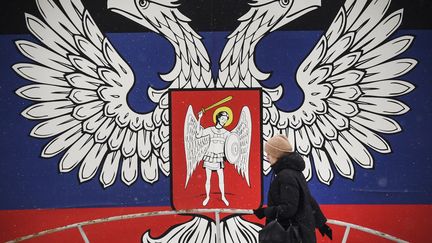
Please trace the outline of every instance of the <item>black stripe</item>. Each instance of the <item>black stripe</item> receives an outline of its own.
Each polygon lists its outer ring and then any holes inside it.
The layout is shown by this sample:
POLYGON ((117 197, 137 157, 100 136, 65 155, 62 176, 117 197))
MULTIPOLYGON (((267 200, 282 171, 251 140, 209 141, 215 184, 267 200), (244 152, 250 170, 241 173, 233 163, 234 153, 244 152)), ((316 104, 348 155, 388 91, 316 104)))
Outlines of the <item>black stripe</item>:
MULTIPOLYGON (((191 26, 198 31, 231 31, 235 29, 238 24, 237 19, 245 13, 249 8, 246 0, 182 0, 180 8, 181 12, 192 19, 191 26)), ((0 18, 1 22, 0 34, 9 34, 28 33, 25 26, 24 13, 26 12, 40 17, 34 0, 7 0, 2 3, 0 18)), ((106 9, 106 4, 107 0, 83 0, 84 4, 89 10, 99 27, 105 32, 137 32, 148 31, 141 26, 117 14, 111 12, 106 9)), ((404 20, 401 29, 432 29, 431 15, 432 11, 432 1, 428 0, 392 0, 391 11, 393 11, 404 8, 404 20)), ((329 25, 342 4, 344 0, 323 0, 323 6, 319 9, 312 12, 294 21, 284 28, 284 30, 325 30, 329 25)), ((126 1, 134 1, 132 0, 123 0, 126 1)))

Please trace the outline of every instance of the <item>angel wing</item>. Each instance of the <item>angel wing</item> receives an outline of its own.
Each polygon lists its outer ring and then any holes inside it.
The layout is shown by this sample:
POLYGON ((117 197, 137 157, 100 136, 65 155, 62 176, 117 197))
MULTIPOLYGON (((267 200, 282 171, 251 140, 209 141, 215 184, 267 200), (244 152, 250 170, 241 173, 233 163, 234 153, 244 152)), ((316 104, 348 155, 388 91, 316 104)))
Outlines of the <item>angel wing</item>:
POLYGON ((374 162, 368 148, 384 154, 391 151, 390 146, 380 134, 390 134, 400 132, 402 127, 390 116, 402 115, 408 111, 409 107, 395 98, 414 90, 413 84, 397 79, 413 69, 417 62, 410 58, 396 58, 410 46, 413 40, 413 36, 402 36, 388 41, 387 38, 395 32, 401 23, 403 11, 399 10, 385 16, 390 4, 390 0, 377 1, 355 0, 347 0, 337 15, 330 27, 298 69, 296 79, 305 96, 302 106, 296 111, 286 112, 278 108, 276 102, 281 96, 274 93, 267 93, 264 99, 268 108, 265 121, 272 125, 268 129, 265 137, 270 137, 275 132, 286 134, 297 150, 307 161, 307 169, 303 172, 307 178, 311 178, 311 165, 313 161, 319 181, 329 185, 333 178, 332 163, 339 174, 352 180, 354 176, 353 162, 364 168, 373 168, 374 162))
MULTIPOLYGON (((29 30, 42 44, 19 39, 16 44, 21 53, 34 63, 19 63, 14 66, 15 71, 24 78, 35 83, 18 89, 16 93, 23 98, 37 102, 21 113, 28 119, 42 121, 31 131, 31 137, 46 138, 54 137, 45 147, 42 152, 42 157, 49 158, 64 152, 59 164, 59 171, 70 172, 79 165, 79 181, 83 182, 92 179, 101 167, 99 180, 105 188, 111 185, 115 182, 119 169, 123 183, 131 185, 138 177, 140 167, 142 178, 149 183, 155 183, 159 177, 159 167, 166 176, 170 174, 169 155, 169 132, 168 97, 165 91, 149 92, 150 97, 155 103, 154 111, 138 114, 129 107, 126 98, 135 81, 134 73, 97 26, 86 9, 79 0, 60 0, 61 9, 51 0, 37 0, 36 2, 43 20, 26 13, 26 22, 29 30)), ((176 33, 187 33, 191 40, 190 50, 199 40, 191 29, 187 29, 187 19, 176 10, 176 4, 164 0, 159 4, 140 0, 141 16, 148 17, 140 22, 145 26, 164 35, 169 35, 169 30, 176 37, 168 27, 157 23, 164 21, 171 26, 180 25, 176 33)), ((187 53, 179 53, 176 61, 196 60, 198 67, 190 69, 199 75, 184 74, 176 69, 164 77, 178 81, 173 87, 178 87, 179 80, 195 79, 193 85, 206 87, 210 82, 204 80, 209 69, 202 43, 195 45, 203 47, 192 56, 187 53)), ((176 46, 183 45, 189 41, 177 41, 176 46)), ((130 2, 123 1, 122 6, 126 6, 130 2)), ((179 52, 187 48, 178 48, 179 52)), ((135 11, 130 6, 129 11, 135 11)))
POLYGON ((187 185, 189 180, 197 166, 202 159, 210 144, 210 136, 206 135, 201 137, 197 137, 198 131, 200 125, 197 120, 195 116, 191 105, 190 107, 189 105, 185 119, 184 132, 184 140, 186 160, 187 174, 185 186, 185 189, 187 185))
POLYGON ((230 163, 234 164, 237 171, 242 177, 246 179, 247 184, 250 186, 249 173, 249 158, 251 141, 252 127, 251 116, 249 108, 246 106, 242 108, 240 118, 238 123, 236 127, 231 131, 231 135, 227 140, 225 146, 225 153, 227 158, 230 163), (230 144, 230 140, 234 140, 236 141, 230 144), (228 156, 231 154, 233 156, 228 156))

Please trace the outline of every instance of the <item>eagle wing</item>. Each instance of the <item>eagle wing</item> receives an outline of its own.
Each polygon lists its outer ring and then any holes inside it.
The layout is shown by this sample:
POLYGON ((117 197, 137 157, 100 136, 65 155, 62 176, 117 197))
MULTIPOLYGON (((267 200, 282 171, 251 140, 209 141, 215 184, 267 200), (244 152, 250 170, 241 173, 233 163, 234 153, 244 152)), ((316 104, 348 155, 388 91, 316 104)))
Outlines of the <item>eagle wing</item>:
POLYGON ((51 0, 37 0, 37 5, 43 19, 27 14, 25 17, 28 29, 41 44, 25 40, 15 41, 19 51, 33 62, 29 63, 19 63, 13 66, 17 74, 34 83, 20 88, 16 92, 20 97, 36 102, 21 113, 28 119, 42 121, 31 130, 31 136, 38 138, 52 138, 42 151, 42 157, 49 158, 64 152, 59 164, 59 171, 68 173, 79 166, 79 181, 84 182, 93 178, 99 169, 101 171, 99 179, 104 187, 111 186, 115 181, 119 170, 123 183, 130 185, 137 180, 139 172, 146 182, 153 183, 158 180, 159 167, 165 175, 169 174, 169 136, 168 98, 166 94, 160 95, 153 111, 139 114, 130 108, 126 98, 135 81, 134 73, 111 44, 107 37, 103 35, 88 12, 79 0, 60 0, 61 8, 51 0))
POLYGON ((282 86, 264 91, 264 137, 267 139, 277 133, 286 134, 295 148, 305 159, 307 166, 304 173, 307 178, 311 178, 311 163, 314 163, 318 178, 322 183, 329 184, 333 178, 332 163, 340 175, 353 180, 354 174, 353 162, 364 168, 373 168, 373 158, 369 151, 371 149, 381 153, 388 153, 392 150, 381 134, 390 134, 400 132, 402 127, 390 116, 403 115, 410 108, 396 98, 415 89, 413 85, 398 78, 414 68, 417 61, 410 58, 398 58, 399 55, 409 48, 415 37, 407 35, 388 40, 401 24, 403 11, 399 10, 386 16, 391 0, 376 1, 356 0, 347 0, 328 29, 310 53, 298 68, 296 79, 304 94, 304 101, 300 108, 291 112, 283 111, 276 103, 282 95, 282 86))

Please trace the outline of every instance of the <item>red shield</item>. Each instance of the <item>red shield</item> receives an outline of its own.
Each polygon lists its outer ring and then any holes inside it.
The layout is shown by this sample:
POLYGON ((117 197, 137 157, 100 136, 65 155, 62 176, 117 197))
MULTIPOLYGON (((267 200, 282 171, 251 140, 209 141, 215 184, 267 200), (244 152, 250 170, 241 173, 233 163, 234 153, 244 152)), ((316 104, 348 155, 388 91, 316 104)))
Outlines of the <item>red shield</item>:
POLYGON ((170 95, 171 109, 170 113, 171 125, 171 156, 172 206, 177 210, 207 208, 227 208, 254 209, 260 207, 262 200, 262 138, 261 89, 204 89, 202 90, 171 90, 170 95), (212 170, 210 180, 210 199, 206 205, 202 204, 206 197, 206 183, 207 175, 203 159, 199 161, 192 173, 189 170, 189 177, 187 182, 188 169, 186 156, 185 137, 188 129, 185 129, 185 120, 188 109, 193 111, 193 122, 197 120, 199 110, 205 110, 200 122, 200 126, 207 128, 215 126, 215 111, 220 107, 230 107, 232 119, 223 128, 232 133, 239 123, 242 111, 246 106, 250 113, 250 145, 247 175, 242 176, 233 161, 227 161, 227 157, 237 159, 239 155, 238 141, 227 136, 225 142, 229 140, 227 146, 233 147, 229 155, 223 157, 223 165, 224 195, 229 203, 228 207, 222 200, 222 195, 219 183, 219 175, 216 170, 212 170), (245 177, 249 176, 249 186, 245 177))

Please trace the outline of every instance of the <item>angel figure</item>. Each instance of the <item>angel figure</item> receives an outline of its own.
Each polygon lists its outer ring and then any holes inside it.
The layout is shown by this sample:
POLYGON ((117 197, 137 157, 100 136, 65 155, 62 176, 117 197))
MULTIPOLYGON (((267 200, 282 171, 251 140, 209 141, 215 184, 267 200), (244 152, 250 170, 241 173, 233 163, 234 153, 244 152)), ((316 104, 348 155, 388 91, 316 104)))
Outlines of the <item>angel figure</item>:
POLYGON ((198 119, 197 121, 191 106, 189 106, 186 117, 185 126, 185 137, 184 135, 187 170, 186 187, 190 177, 200 161, 203 161, 203 167, 206 172, 206 180, 205 185, 206 197, 203 202, 203 206, 207 205, 210 199, 211 180, 212 172, 216 171, 219 179, 219 187, 221 194, 221 198, 225 205, 229 207, 229 202, 225 195, 224 170, 225 166, 225 159, 230 163, 235 165, 239 174, 245 178, 248 185, 250 186, 248 169, 251 138, 251 115, 248 107, 243 107, 241 113, 240 119, 238 124, 231 132, 224 128, 231 124, 233 120, 232 110, 228 107, 224 106, 217 109, 213 114, 214 126, 203 128, 201 125, 201 119, 208 108, 201 110, 198 114, 198 119))

